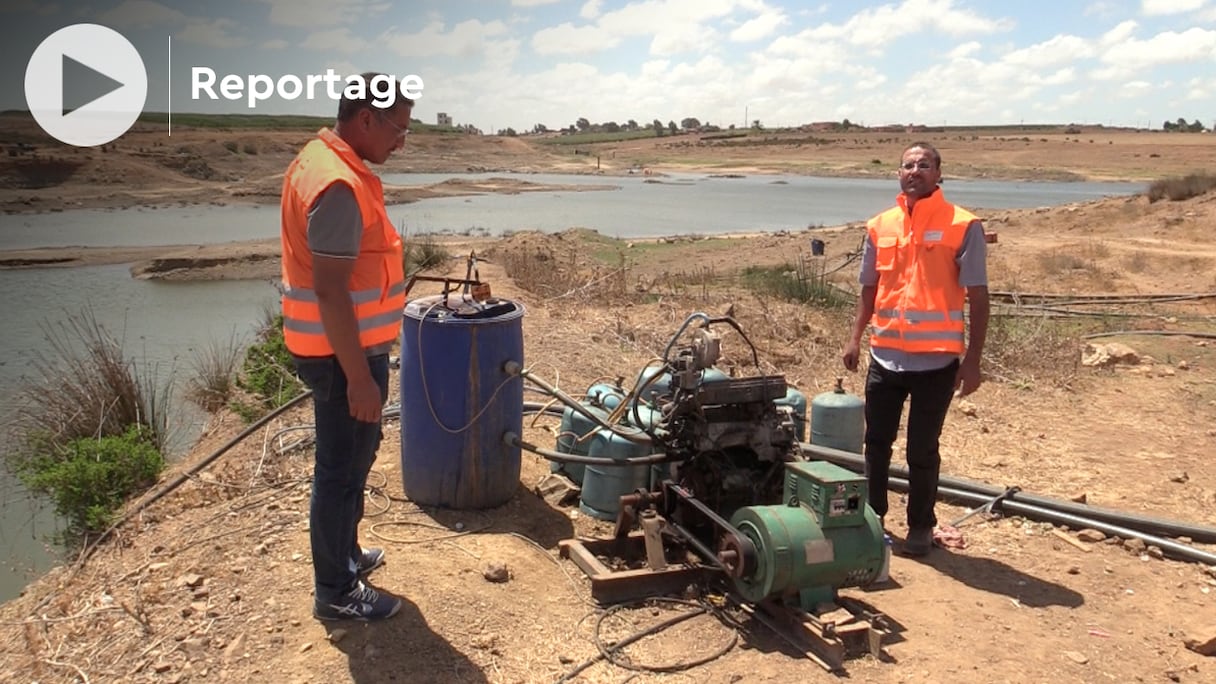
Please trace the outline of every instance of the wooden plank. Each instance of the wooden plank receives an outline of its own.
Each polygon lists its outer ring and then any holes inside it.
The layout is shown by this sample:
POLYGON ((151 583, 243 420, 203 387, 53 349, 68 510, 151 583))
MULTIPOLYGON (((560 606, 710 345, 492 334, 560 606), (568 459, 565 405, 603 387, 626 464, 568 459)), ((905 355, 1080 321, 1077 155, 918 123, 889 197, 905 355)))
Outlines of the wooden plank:
POLYGON ((1084 552, 1088 553, 1092 551, 1091 547, 1073 536, 1058 529, 1052 527, 1051 531, 1055 536, 1084 552))

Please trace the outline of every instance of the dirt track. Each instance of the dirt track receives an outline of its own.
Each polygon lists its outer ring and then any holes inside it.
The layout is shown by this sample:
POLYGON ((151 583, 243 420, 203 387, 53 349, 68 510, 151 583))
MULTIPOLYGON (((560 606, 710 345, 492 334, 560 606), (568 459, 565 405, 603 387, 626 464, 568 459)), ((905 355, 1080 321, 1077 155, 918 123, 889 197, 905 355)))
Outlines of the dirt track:
MULTIPOLYGON (((575 534, 608 535, 610 527, 564 507, 551 507, 528 490, 548 470, 545 461, 525 455, 520 489, 512 503, 488 512, 423 509, 402 499, 398 427, 389 423, 363 535, 388 549, 389 562, 372 580, 408 599, 403 614, 384 625, 323 627, 308 615, 307 449, 266 454, 261 432, 142 515, 77 573, 58 569, 0 610, 0 678, 9 681, 156 681, 553 682, 595 653, 585 577, 557 555, 557 541, 575 534), (506 584, 488 583, 480 573, 492 561, 506 562, 513 575, 506 584)), ((1216 576, 1200 565, 1161 559, 1132 545, 1064 541, 1050 526, 1010 518, 964 524, 965 549, 939 550, 924 563, 896 557, 892 584, 877 591, 848 590, 899 624, 885 663, 865 657, 848 663, 851 680, 871 682, 1215 681, 1216 663, 1186 648, 1186 639, 1216 637, 1216 576)), ((1104 329, 1213 330, 1216 302, 1107 306, 1098 317, 1068 314, 1075 326, 1058 329, 1042 310, 1011 311, 991 333, 986 385, 952 411, 943 437, 944 473, 1150 515, 1216 527, 1216 471, 1209 466, 1216 433, 1216 342, 1183 336, 1102 338, 1134 346, 1141 362, 1101 369, 1080 366, 1081 332, 1104 329)), ((486 245, 490 262, 481 269, 498 295, 525 302, 526 361, 542 376, 575 393, 603 374, 631 376, 663 346, 691 311, 732 311, 758 347, 765 371, 782 373, 809 396, 827 390, 840 371, 837 356, 849 313, 784 302, 749 292, 737 277, 742 265, 783 264, 795 256, 806 235, 749 237, 743 261, 736 241, 684 241, 642 249, 617 243, 626 270, 604 279, 616 265, 589 258, 605 241, 578 231, 556 236, 523 233, 486 245)), ((1216 194, 1177 203, 1113 200, 1049 210, 995 212, 984 219, 1001 238, 989 251, 992 289, 1020 292, 1091 293, 1216 292, 1216 194)), ((736 647, 710 664, 680 674, 637 673, 600 662, 584 672, 578 682, 836 682, 756 623, 748 623, 736 647)), ((1212 162, 1216 138, 1131 134, 1106 145, 1096 142, 1042 142, 1053 169, 1092 177, 1139 177, 1151 151, 1170 169, 1212 162), (1092 173, 1104 148, 1128 149, 1122 165, 1092 173)), ((900 144, 875 142, 832 160, 828 146, 752 150, 695 146, 617 152, 615 164, 653 154, 649 168, 745 168, 861 168, 900 144)), ((731 634, 711 618, 698 618, 629 649, 636 663, 669 663, 711 652, 731 634)), ((562 159, 549 152, 530 153, 524 141, 486 139, 451 159, 417 154, 418 171, 472 162, 552 169, 562 159)), ((988 140, 942 143, 947 161, 977 169, 1010 158, 1006 174, 1041 162, 1025 159, 1039 144, 988 140)), ((235 416, 222 414, 186 463, 203 457, 242 428, 235 416)), ((857 242, 857 227, 824 230, 828 264, 844 261, 857 242)), ((605 627, 617 638, 668 616, 665 610, 643 609, 605 627)), ((539 421, 525 436, 537 444, 552 444, 556 421, 539 421)), ((306 409, 296 409, 275 423, 272 430, 309 421, 306 409)), ((942 504, 938 517, 954 520, 963 509, 942 504)), ((83 202, 96 188, 63 190, 83 202)), ((727 353, 738 359, 740 340, 727 338, 727 353)), ((284 146, 299 135, 263 136, 284 146)), ((846 388, 858 392, 860 378, 846 374, 846 388)), ((843 269, 837 282, 848 287, 852 269, 843 269)))

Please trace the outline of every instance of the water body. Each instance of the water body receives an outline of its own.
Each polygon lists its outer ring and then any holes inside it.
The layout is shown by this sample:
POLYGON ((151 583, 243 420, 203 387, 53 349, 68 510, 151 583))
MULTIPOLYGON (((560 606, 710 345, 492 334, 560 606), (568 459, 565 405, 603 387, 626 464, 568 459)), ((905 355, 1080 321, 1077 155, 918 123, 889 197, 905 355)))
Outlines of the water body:
MULTIPOLYGON (((19 387, 40 377, 32 366, 47 349, 47 333, 61 334, 66 331, 62 324, 89 309, 107 332, 122 344, 126 356, 160 382, 172 378, 177 395, 170 418, 170 429, 180 450, 200 431, 207 416, 179 396, 192 372, 192 362, 210 342, 226 344, 229 340, 250 341, 266 307, 277 307, 277 292, 270 284, 253 281, 240 282, 170 283, 133 280, 126 265, 75 268, 0 271, 0 319, 4 322, 0 338, 0 424, 6 428, 22 402, 19 387)), ((0 468, 0 589, 0 601, 15 597, 28 581, 57 563, 57 552, 46 540, 60 528, 53 514, 46 505, 38 505, 5 468, 0 468)))
MULTIPOLYGON (((808 226, 828 226, 863 220, 892 204, 899 187, 894 180, 774 176, 715 178, 702 175, 680 175, 662 178, 636 176, 614 177, 538 174, 386 174, 385 183, 420 187, 453 178, 480 180, 501 177, 546 184, 618 186, 616 190, 539 192, 437 198, 389 207, 389 217, 410 234, 481 230, 491 235, 520 230, 558 232, 573 227, 591 228, 611 237, 631 238, 673 235, 804 229, 808 226)), ((131 246, 222 243, 231 241, 276 238, 280 232, 278 206, 201 206, 114 210, 84 210, 0 217, 0 250, 53 246, 131 246)), ((950 200, 972 209, 1000 209, 1048 206, 1141 192, 1143 185, 1128 183, 1047 183, 950 180, 943 186, 950 200)))
MULTIPOLYGON (((549 184, 616 185, 617 190, 577 192, 568 191, 442 198, 389 207, 390 217, 409 232, 463 232, 479 228, 492 235, 527 229, 555 232, 579 225, 620 238, 772 230, 800 230, 810 225, 833 225, 862 220, 890 205, 898 188, 894 179, 847 179, 780 176, 713 178, 702 175, 611 177, 540 174, 387 174, 387 183, 420 186, 455 178, 478 180, 499 177, 549 184)), ((249 340, 266 308, 277 309, 277 295, 271 284, 259 281, 174 283, 132 280, 127 265, 0 271, 0 424, 6 424, 16 407, 18 386, 32 374, 31 363, 46 346, 44 329, 90 308, 109 332, 123 341, 127 356, 155 365, 158 377, 167 378, 176 371, 178 387, 184 386, 192 360, 209 341, 249 340)), ((278 237, 278 206, 203 206, 146 209, 66 211, 36 215, 0 215, 0 250, 50 246, 125 246, 207 244, 278 237)), ((0 568, 0 601, 16 596, 26 582, 55 563, 55 552, 43 539, 57 528, 52 515, 35 505, 6 471, 0 468, 0 549, 8 563, 0 568)), ((1143 186, 1118 183, 1019 183, 988 181, 948 181, 944 186, 951 199, 969 208, 990 209, 1047 206, 1139 192, 1143 186)), ((177 434, 197 433, 204 416, 178 401, 177 434)))

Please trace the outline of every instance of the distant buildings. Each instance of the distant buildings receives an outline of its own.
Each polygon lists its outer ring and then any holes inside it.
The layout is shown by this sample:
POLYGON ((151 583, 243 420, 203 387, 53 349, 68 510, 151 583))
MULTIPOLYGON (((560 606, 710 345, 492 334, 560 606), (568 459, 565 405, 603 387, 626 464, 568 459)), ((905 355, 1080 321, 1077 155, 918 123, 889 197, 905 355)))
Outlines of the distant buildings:
POLYGON ((453 125, 452 117, 448 114, 443 112, 439 112, 437 116, 437 125, 449 127, 453 125))

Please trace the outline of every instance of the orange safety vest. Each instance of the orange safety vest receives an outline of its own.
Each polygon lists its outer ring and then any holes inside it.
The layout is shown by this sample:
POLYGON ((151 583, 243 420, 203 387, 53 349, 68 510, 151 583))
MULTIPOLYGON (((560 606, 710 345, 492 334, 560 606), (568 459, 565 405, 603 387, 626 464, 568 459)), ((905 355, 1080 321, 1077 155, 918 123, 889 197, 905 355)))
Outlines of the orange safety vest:
POLYGON ((966 291, 959 283, 959 268, 955 258, 963 243, 968 226, 977 219, 974 215, 946 201, 939 190, 928 197, 917 200, 910 215, 903 194, 898 197, 898 205, 874 217, 867 224, 868 234, 875 251, 875 264, 879 277, 875 302, 871 346, 896 349, 912 353, 963 353, 965 332, 964 309, 966 291))
POLYGON ((281 206, 281 221, 284 336, 287 349, 298 356, 326 356, 335 354, 323 327, 313 280, 312 256, 307 237, 308 213, 319 195, 337 181, 350 186, 359 206, 363 222, 361 243, 348 286, 355 311, 361 345, 366 348, 396 340, 401 326, 405 295, 402 243, 386 214, 381 182, 346 142, 328 129, 324 129, 304 147, 285 173, 281 206))

